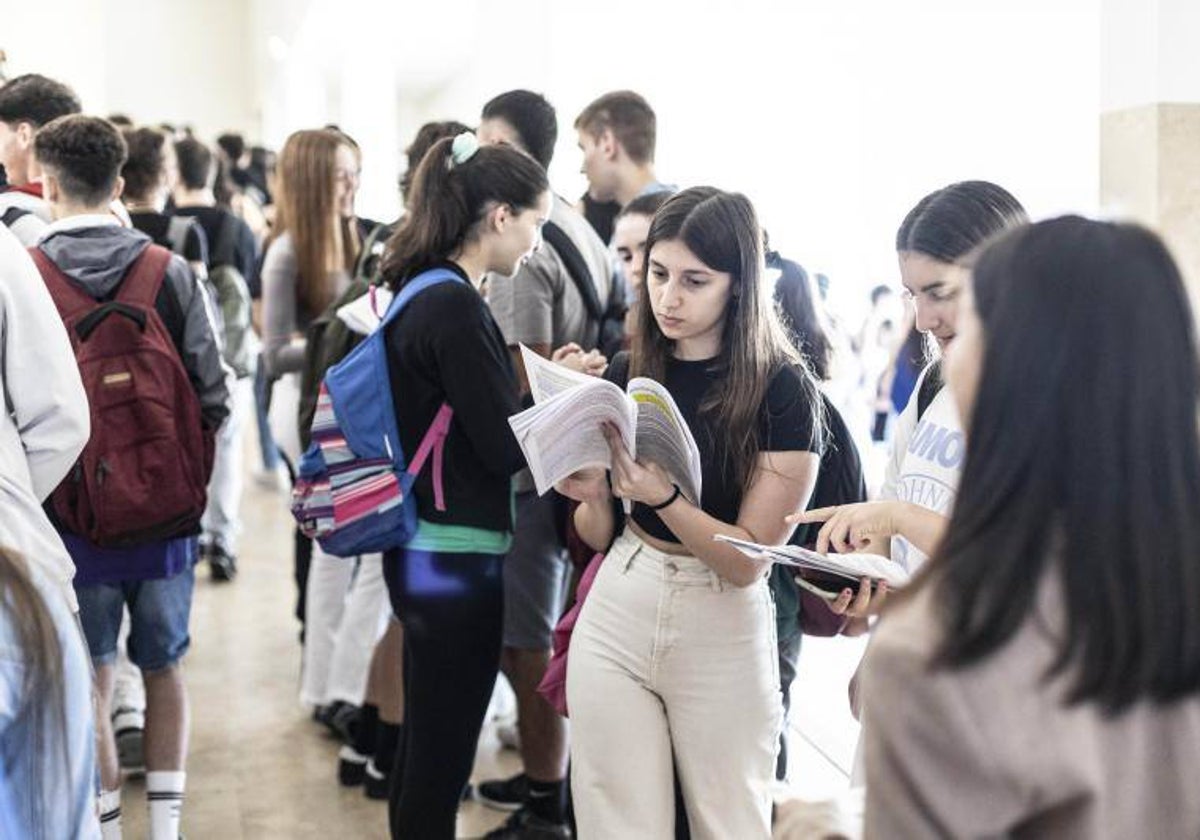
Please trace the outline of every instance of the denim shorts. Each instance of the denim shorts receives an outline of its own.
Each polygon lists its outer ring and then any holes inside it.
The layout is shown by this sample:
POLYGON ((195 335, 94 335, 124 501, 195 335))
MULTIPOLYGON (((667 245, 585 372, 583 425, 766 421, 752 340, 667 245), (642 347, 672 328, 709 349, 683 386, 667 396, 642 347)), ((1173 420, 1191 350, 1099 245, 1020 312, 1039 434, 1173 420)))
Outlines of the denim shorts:
POLYGON ((111 664, 115 659, 124 605, 128 605, 131 622, 128 646, 129 660, 142 671, 157 671, 177 663, 190 647, 189 623, 194 585, 194 568, 190 565, 183 571, 169 578, 76 586, 80 618, 92 660, 97 665, 111 664))
POLYGON ((513 542, 504 564, 504 646, 520 650, 551 651, 553 631, 564 609, 570 575, 570 565, 559 531, 557 518, 564 512, 557 508, 554 493, 539 497, 533 492, 517 494, 515 525, 513 542))

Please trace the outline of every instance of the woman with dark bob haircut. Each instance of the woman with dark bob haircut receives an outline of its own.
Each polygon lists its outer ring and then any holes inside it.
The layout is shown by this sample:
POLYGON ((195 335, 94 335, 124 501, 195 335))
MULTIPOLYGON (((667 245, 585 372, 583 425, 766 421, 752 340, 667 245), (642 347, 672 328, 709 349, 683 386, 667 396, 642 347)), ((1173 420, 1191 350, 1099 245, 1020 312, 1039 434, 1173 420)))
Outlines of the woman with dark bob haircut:
POLYGON ((946 362, 946 378, 965 424, 968 443, 960 490, 945 537, 909 592, 884 612, 864 669, 868 837, 1200 837, 1200 801, 1194 784, 1200 769, 1200 379, 1191 312, 1180 273, 1159 238, 1142 228, 1066 217, 1019 229, 984 250, 973 269, 946 362))

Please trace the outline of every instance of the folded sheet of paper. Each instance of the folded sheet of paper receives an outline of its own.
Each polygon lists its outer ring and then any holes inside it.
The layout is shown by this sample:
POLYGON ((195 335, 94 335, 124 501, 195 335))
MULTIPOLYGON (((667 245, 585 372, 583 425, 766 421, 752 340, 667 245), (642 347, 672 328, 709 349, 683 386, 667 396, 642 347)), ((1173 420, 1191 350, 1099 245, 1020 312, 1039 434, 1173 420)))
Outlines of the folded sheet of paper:
POLYGON ((748 556, 758 559, 763 558, 802 570, 807 570, 856 582, 865 577, 877 581, 885 581, 891 589, 901 588, 908 582, 909 576, 902 566, 888 558, 878 555, 861 553, 845 554, 822 554, 794 545, 767 546, 719 534, 712 539, 730 544, 748 556))
POLYGON ((611 382, 576 372, 537 355, 522 345, 521 352, 535 405, 508 419, 527 460, 539 495, 551 489, 555 483, 580 470, 593 467, 611 468, 611 452, 602 431, 605 423, 615 426, 630 452, 641 461, 660 465, 686 498, 698 505, 701 499, 701 460, 694 438, 671 395, 662 385, 648 378, 633 378, 624 391, 611 382))
POLYGON ((369 335, 379 324, 390 306, 393 297, 391 292, 384 286, 376 286, 363 295, 340 307, 337 312, 338 317, 355 333, 369 335))

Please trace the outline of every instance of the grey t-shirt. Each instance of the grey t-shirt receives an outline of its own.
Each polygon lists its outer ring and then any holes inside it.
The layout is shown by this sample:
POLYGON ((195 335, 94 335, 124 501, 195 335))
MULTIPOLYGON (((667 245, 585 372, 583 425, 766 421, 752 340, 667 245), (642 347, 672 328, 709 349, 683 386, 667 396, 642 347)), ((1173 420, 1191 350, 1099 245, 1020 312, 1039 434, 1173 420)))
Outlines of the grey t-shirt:
MULTIPOLYGON (((299 334, 305 330, 312 318, 322 313, 304 313, 297 296, 299 278, 296 252, 289 232, 284 232, 267 249, 261 274, 263 287, 264 359, 268 373, 277 376, 300 371, 303 365, 305 345, 299 334)), ((350 283, 349 273, 342 270, 334 273, 335 296, 343 293, 350 283)))
MULTIPOLYGON (((544 244, 512 278, 492 273, 488 278, 488 303, 509 345, 523 344, 547 344, 553 349, 575 341, 586 349, 593 349, 597 344, 599 325, 589 317, 577 286, 560 255, 549 244, 544 244)), ((607 305, 614 269, 610 253, 586 220, 565 201, 556 195, 553 200, 550 219, 570 237, 587 263, 602 306, 607 305)))

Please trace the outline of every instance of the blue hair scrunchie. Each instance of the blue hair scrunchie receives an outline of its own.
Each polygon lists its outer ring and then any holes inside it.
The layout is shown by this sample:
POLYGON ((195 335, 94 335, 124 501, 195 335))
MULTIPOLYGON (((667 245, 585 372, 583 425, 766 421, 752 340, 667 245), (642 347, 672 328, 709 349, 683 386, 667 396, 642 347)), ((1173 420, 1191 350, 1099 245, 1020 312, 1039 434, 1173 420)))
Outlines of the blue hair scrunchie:
POLYGON ((477 136, 472 132, 468 131, 459 134, 454 138, 451 148, 451 166, 461 165, 468 161, 479 150, 480 146, 477 136))

